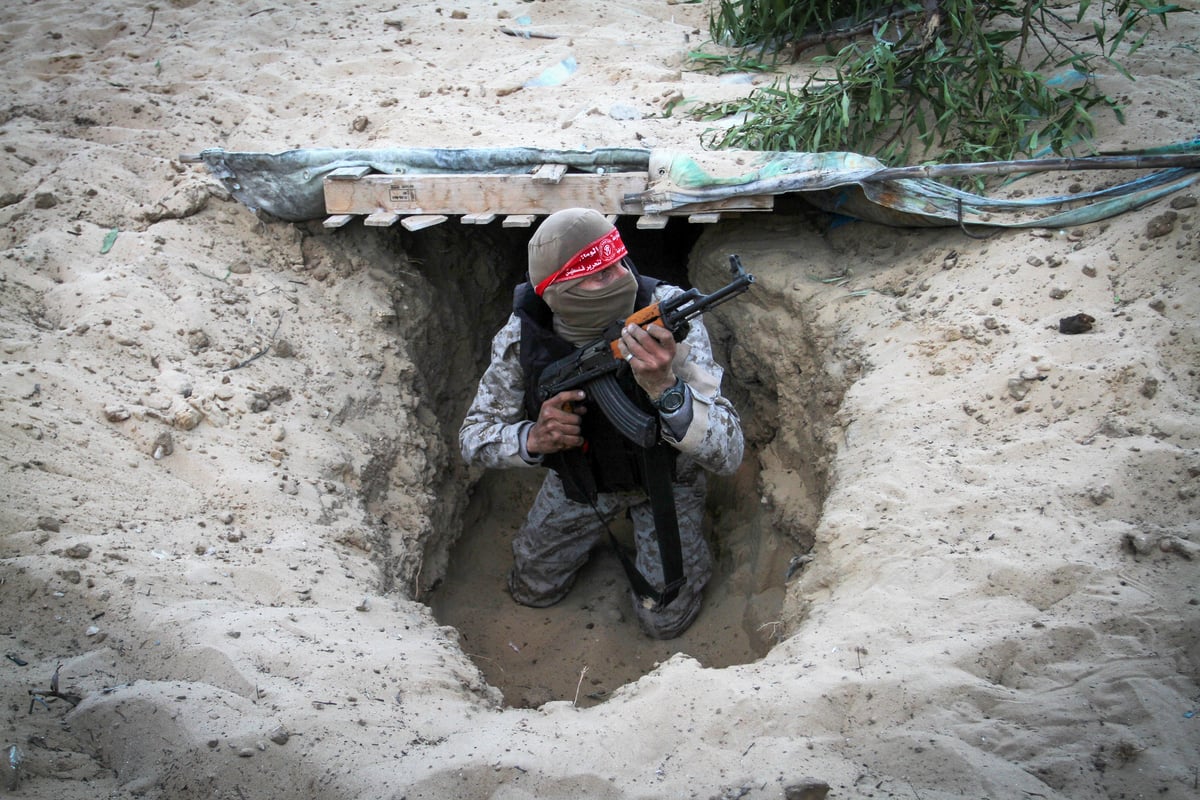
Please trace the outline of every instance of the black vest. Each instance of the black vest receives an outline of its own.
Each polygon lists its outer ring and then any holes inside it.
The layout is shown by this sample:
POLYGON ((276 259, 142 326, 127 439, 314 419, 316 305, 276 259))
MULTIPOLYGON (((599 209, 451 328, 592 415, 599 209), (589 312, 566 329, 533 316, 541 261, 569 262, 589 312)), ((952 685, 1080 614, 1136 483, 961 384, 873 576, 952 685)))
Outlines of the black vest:
MULTIPOLYGON (((558 473, 569 499, 580 503, 594 502, 597 493, 645 489, 640 448, 618 432, 599 408, 593 404, 582 417, 583 447, 546 455, 543 464, 558 473)), ((536 295, 530 283, 519 284, 514 293, 514 312, 521 322, 520 360, 525 380, 524 406, 528 419, 537 420, 541 404, 537 391, 540 375, 548 365, 574 351, 576 346, 558 336, 553 330, 552 313, 544 301, 536 295)), ((624 392, 641 408, 651 414, 657 414, 627 369, 619 380, 624 392)), ((659 281, 637 275, 638 287, 634 307, 638 309, 650 304, 659 281)))

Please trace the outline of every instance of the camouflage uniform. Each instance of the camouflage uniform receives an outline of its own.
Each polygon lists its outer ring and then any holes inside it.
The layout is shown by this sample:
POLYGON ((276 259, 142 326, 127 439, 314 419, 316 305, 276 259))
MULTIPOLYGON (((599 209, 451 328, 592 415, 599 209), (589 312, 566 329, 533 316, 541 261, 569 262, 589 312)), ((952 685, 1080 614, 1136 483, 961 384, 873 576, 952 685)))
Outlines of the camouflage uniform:
MULTIPOLYGON (((711 574, 711 556, 701 530, 705 489, 705 470, 718 474, 731 474, 741 462, 744 446, 740 422, 731 403, 719 393, 723 370, 713 359, 708 334, 700 318, 692 320, 690 334, 679 344, 673 370, 687 385, 691 397, 692 420, 680 440, 664 427, 663 438, 679 451, 676 467, 675 503, 687 582, 676 599, 662 609, 647 609, 635 600, 635 610, 642 627, 655 638, 672 638, 686 630, 700 609, 703 588, 711 574)), ((527 518, 513 542, 514 562, 508 585, 516 602, 536 607, 551 605, 565 596, 592 549, 606 537, 604 523, 629 510, 634 526, 639 571, 660 590, 663 586, 662 568, 648 497, 642 492, 601 493, 595 507, 567 499, 558 476, 550 471, 527 518)), ((521 322, 514 314, 493 339, 490 363, 460 430, 461 453, 466 462, 490 468, 535 467, 541 459, 527 460, 521 453, 522 429, 532 425, 523 408, 525 381, 519 359, 521 322)), ((660 283, 653 299, 660 301, 681 293, 679 288, 660 283)))

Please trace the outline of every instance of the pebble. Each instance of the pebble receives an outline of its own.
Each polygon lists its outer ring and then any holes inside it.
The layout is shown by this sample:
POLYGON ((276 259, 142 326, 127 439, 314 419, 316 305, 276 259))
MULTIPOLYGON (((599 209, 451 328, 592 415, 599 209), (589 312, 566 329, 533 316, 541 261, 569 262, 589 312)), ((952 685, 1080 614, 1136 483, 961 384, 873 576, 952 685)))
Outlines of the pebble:
POLYGON ((1170 201, 1170 207, 1177 210, 1196 207, 1198 200, 1192 193, 1175 197, 1170 201))
POLYGON ((116 405, 109 405, 104 408, 105 419, 110 422, 118 422, 127 420, 130 416, 130 412, 124 406, 116 405))
POLYGON ((1145 232, 1146 237, 1150 239, 1159 238, 1165 236, 1173 231, 1179 215, 1176 211, 1170 210, 1154 217, 1147 224, 1145 232))
POLYGON ((92 551, 91 546, 83 543, 76 543, 62 552, 67 557, 80 560, 87 559, 90 555, 92 551))
POLYGON ((1029 391, 1029 387, 1026 381, 1020 378, 1010 378, 1007 385, 1010 396, 1016 400, 1023 400, 1029 391))
POLYGON ((204 417, 203 412, 193 406, 189 405, 175 413, 174 421, 175 427, 183 430, 191 430, 197 427, 204 417))
POLYGON ((170 432, 163 431, 155 438, 152 449, 153 459, 158 460, 173 453, 173 442, 170 432))
POLYGON ((828 783, 819 779, 807 777, 788 784, 784 788, 784 795, 787 800, 823 800, 827 797, 830 787, 828 783))

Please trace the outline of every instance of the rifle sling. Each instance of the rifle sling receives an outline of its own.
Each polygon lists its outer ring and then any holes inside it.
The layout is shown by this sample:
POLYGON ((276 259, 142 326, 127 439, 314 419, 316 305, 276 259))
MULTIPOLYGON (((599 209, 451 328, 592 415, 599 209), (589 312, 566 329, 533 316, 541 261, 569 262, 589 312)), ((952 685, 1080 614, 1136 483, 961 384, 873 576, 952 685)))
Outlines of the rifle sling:
POLYGON ((640 600, 651 599, 659 610, 673 601, 686 581, 683 572, 682 550, 671 479, 671 459, 673 454, 669 446, 660 443, 653 447, 640 449, 645 487, 650 500, 663 571, 664 589, 660 592, 643 576, 630 555, 608 527, 609 537, 626 573, 632 587, 640 600))

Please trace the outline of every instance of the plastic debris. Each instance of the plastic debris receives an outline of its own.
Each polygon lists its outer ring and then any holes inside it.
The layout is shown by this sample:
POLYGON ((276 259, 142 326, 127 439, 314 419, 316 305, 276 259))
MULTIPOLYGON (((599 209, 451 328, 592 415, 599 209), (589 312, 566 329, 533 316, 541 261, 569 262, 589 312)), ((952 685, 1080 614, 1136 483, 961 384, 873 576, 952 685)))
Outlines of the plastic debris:
POLYGON ((557 86, 566 81, 578 68, 577 63, 573 56, 569 56, 557 64, 544 70, 539 76, 523 84, 525 88, 545 86, 557 86))

